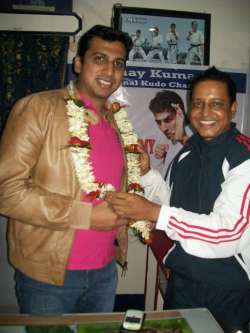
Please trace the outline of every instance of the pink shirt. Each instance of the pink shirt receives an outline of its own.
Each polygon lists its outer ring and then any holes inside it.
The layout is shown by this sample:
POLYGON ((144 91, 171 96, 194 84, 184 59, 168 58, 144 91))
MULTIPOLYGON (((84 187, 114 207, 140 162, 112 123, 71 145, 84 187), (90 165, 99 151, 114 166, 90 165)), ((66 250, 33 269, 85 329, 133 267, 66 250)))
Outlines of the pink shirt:
MULTIPOLYGON (((90 124, 89 129, 90 144, 91 146, 90 159, 92 163, 94 175, 97 181, 99 181, 112 184, 118 191, 121 187, 121 181, 124 165, 122 147, 118 135, 112 126, 106 120, 102 120, 96 124, 90 124)), ((110 231, 80 230, 76 231, 68 262, 67 269, 74 270, 81 270, 102 268, 113 260, 115 248, 114 243, 116 235, 116 229, 110 231)), ((92 203, 95 205, 100 201, 92 203)))

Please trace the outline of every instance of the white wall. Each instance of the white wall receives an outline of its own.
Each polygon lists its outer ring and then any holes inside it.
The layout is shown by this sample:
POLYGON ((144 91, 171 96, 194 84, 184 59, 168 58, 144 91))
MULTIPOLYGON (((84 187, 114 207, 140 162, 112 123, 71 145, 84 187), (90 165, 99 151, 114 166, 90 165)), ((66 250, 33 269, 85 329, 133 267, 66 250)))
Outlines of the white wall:
MULTIPOLYGON (((152 8, 209 13, 211 14, 210 64, 225 68, 249 70, 250 66, 250 21, 249 17, 250 9, 250 0, 184 0, 128 0, 119 2, 124 6, 152 8)), ((134 237, 130 235, 129 260, 129 269, 127 275, 124 279, 120 279, 118 290, 119 293, 143 293, 144 289, 145 259, 146 261, 146 247, 142 246, 134 237)), ((118 1, 110 0, 73 0, 74 11, 83 17, 83 31, 85 31, 95 24, 99 24, 110 25, 112 13, 112 6, 118 1)), ((5 219, 0 218, 0 270, 1 274, 0 293, 0 313, 9 309, 16 309, 16 303, 14 293, 13 272, 7 262, 6 255, 6 248, 5 235, 6 223, 5 219)), ((250 135, 250 114, 248 118, 246 133, 250 135)), ((151 267, 148 269, 155 269, 155 267, 151 267)))
POLYGON ((100 0, 73 0, 74 6, 74 11, 83 16, 83 30, 86 30, 95 24, 99 24, 110 25, 112 13, 112 5, 118 2, 125 6, 172 10, 207 13, 211 14, 211 33, 210 56, 210 63, 221 67, 240 69, 249 69, 250 39, 250 21, 249 17, 250 9, 250 1, 248 0, 183 0, 136 0, 138 1, 130 0, 124 1, 104 0, 100 6, 100 0))
MULTIPOLYGON (((95 24, 99 24, 110 25, 111 21, 113 5, 118 2, 124 6, 170 10, 176 10, 183 11, 207 13, 211 14, 210 64, 223 68, 250 70, 250 21, 249 17, 250 9, 250 0, 184 0, 136 0, 138 1, 130 0, 124 1, 106 0, 100 5, 100 0, 73 0, 73 10, 83 17, 83 31, 85 31, 95 24)), ((250 112, 246 124, 245 133, 250 135, 250 112)), ((250 96, 248 98, 248 110, 250 107, 250 96)), ((250 92, 250 88, 247 95, 249 96, 250 92)))

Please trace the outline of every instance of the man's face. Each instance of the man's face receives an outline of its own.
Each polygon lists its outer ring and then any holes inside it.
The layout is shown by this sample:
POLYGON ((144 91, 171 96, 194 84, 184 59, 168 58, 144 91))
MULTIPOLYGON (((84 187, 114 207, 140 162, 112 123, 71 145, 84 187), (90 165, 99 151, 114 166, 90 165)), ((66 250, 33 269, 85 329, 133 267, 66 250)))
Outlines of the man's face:
POLYGON ((154 113, 154 117, 156 122, 160 129, 165 135, 168 139, 172 141, 175 140, 176 122, 176 115, 174 111, 166 111, 168 110, 158 113, 154 113))
POLYGON ((209 80, 198 83, 193 92, 191 104, 190 120, 191 124, 196 131, 206 140, 211 140, 215 138, 229 129, 231 121, 236 111, 237 105, 235 101, 231 106, 229 98, 226 83, 218 81, 209 80))
POLYGON ((171 32, 174 33, 175 31, 175 26, 173 25, 171 25, 171 32))
POLYGON ((160 29, 156 28, 154 30, 154 34, 156 37, 159 33, 159 30, 160 29))
POLYGON ((196 22, 192 24, 192 31, 195 32, 197 31, 197 23, 196 22))
POLYGON ((78 75, 77 82, 77 87, 81 93, 83 93, 87 98, 91 99, 93 103, 98 105, 103 103, 120 85, 122 81, 125 67, 125 63, 126 51, 124 45, 118 41, 110 42, 97 37, 91 40, 90 47, 86 52, 83 59, 75 57, 74 68, 78 75))

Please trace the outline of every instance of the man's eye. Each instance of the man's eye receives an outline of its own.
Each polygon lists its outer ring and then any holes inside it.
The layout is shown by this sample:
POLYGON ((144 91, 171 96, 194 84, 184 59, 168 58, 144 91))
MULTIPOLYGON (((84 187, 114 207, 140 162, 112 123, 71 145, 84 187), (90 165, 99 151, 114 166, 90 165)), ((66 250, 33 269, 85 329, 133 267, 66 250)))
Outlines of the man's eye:
POLYGON ((211 103, 211 107, 214 109, 219 109, 223 108, 224 104, 223 102, 219 101, 214 101, 211 103))
POLYGON ((94 59, 95 63, 100 64, 104 63, 106 60, 106 58, 102 55, 96 55, 94 59))
POLYGON ((201 108, 203 105, 204 104, 200 101, 193 101, 192 103, 192 107, 195 108, 201 108))
POLYGON ((125 68, 125 64, 124 60, 120 59, 119 60, 115 60, 114 62, 114 66, 119 69, 124 69, 125 68))

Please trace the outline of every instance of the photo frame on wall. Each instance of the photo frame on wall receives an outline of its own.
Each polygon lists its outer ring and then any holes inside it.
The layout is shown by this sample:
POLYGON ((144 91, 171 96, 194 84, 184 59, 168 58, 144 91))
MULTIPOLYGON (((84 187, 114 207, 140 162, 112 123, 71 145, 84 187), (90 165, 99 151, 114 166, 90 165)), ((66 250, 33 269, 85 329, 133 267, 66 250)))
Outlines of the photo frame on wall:
POLYGON ((112 24, 114 28, 127 32, 133 38, 134 45, 129 55, 129 61, 139 61, 152 63, 198 65, 209 65, 210 47, 210 28, 211 14, 167 10, 146 8, 130 7, 123 6, 117 3, 113 7, 112 24))
POLYGON ((0 8, 2 10, 12 10, 16 11, 17 10, 36 11, 40 11, 61 12, 65 13, 69 12, 72 12, 72 0, 3 0, 5 1, 1 1, 0 8))

